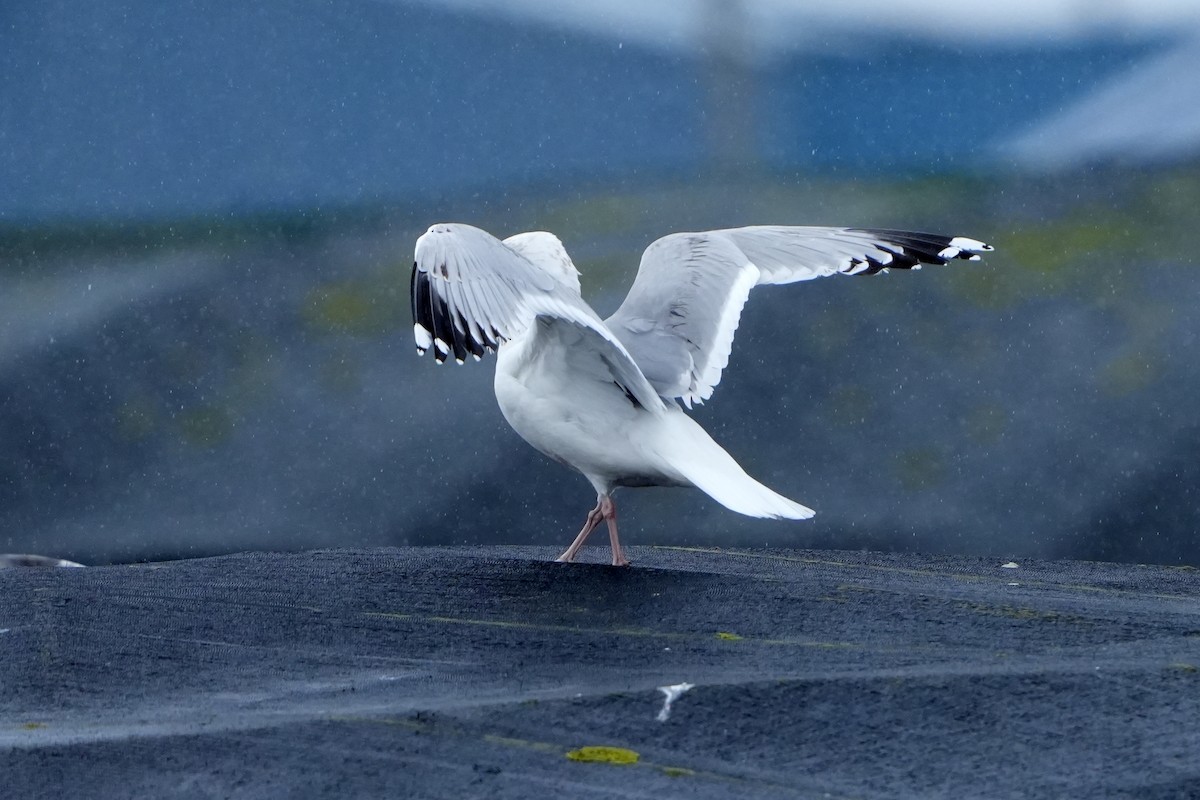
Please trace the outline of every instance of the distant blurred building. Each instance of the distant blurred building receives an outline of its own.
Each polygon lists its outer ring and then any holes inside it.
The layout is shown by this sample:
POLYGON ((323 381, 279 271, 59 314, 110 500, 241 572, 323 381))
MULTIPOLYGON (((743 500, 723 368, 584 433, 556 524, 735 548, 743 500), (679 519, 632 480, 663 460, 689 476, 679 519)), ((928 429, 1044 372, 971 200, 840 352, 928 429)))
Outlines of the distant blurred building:
POLYGON ((1200 159, 1200 36, 1125 73, 1120 73, 1062 109, 1049 114, 1028 129, 1006 141, 999 150, 1021 166, 1034 169, 1061 169, 1097 164, 1139 165, 1180 163, 1200 159))
POLYGON ((1150 42, 1068 40, 1055 45, 918 38, 882 24, 867 27, 829 12, 811 24, 785 4, 692 2, 695 14, 688 37, 571 25, 500 10, 495 3, 355 2, 196 0, 166 4, 152 0, 7 0, 0 19, 0 223, 165 219, 413 202, 534 184, 555 191, 584 182, 690 176, 749 164, 772 170, 859 175, 948 172, 976 166, 1001 140, 1116 74, 1152 49, 1150 42), (767 44, 752 36, 737 10, 755 8, 754 31, 771 30, 769 13, 790 14, 767 44))

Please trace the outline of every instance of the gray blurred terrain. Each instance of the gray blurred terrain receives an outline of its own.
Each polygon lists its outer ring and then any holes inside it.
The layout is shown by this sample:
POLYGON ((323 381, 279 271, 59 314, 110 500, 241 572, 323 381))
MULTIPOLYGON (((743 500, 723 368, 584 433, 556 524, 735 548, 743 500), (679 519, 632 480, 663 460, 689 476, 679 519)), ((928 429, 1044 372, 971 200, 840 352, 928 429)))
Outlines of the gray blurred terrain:
POLYGON ((1197 561, 1196 398, 1200 288, 1187 234, 1198 222, 1200 175, 1186 170, 1104 176, 1121 193, 1099 198, 1077 179, 754 182, 687 185, 546 199, 512 196, 506 202, 385 214, 357 221, 262 222, 253 234, 206 232, 170 246, 78 249, 13 260, 4 272, 0 439, 0 547, 95 562, 270 548, 451 543, 566 543, 593 501, 587 482, 529 449, 502 421, 491 393, 492 363, 439 366, 414 354, 407 296, 412 242, 429 222, 447 218, 475 222, 501 235, 536 227, 559 232, 584 274, 584 291, 603 314, 615 307, 634 273, 640 249, 664 232, 758 222, 863 224, 968 233, 999 247, 985 263, 756 289, 743 317, 729 368, 712 401, 694 414, 757 478, 819 511, 812 523, 769 522, 738 517, 694 490, 624 491, 623 520, 630 542, 869 548, 1173 562, 1197 561))
POLYGON ((696 416, 756 478, 819 512, 810 524, 741 519, 696 492, 657 490, 622 493, 622 521, 630 541, 886 549, 1196 563, 1200 517, 1196 367, 1200 279, 1194 254, 1200 199, 1190 35, 1128 33, 979 41, 825 21, 766 57, 738 30, 737 5, 713 4, 683 47, 439 3, 191 0, 166 7, 153 1, 15 0, 0 7, 0 549, 92 563, 330 545, 566 543, 593 501, 586 482, 528 449, 503 423, 491 394, 492 364, 439 368, 414 356, 407 297, 413 241, 433 221, 469 221, 502 236, 535 228, 557 232, 583 271, 585 293, 603 314, 618 305, 645 245, 668 232, 767 223, 912 228, 983 238, 999 249, 986 263, 758 290, 750 300, 722 386, 696 416), (1155 148, 1118 109, 1131 94, 1158 137, 1155 148))

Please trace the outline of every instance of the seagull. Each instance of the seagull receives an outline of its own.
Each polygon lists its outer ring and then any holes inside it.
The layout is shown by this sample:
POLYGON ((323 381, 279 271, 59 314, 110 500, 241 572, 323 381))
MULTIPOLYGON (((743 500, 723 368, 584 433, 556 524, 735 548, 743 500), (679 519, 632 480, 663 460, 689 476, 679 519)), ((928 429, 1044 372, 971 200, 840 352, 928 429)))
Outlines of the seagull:
POLYGON ((604 320, 582 299, 578 271, 557 236, 543 231, 521 233, 501 240, 479 228, 460 223, 439 223, 417 239, 411 291, 417 354, 432 350, 436 364, 496 353, 495 394, 504 418, 527 443, 550 458, 582 473, 597 492, 597 502, 574 541, 556 560, 570 563, 600 522, 607 523, 613 566, 629 565, 619 540, 614 492, 617 487, 669 486, 698 488, 727 509, 756 518, 808 519, 816 512, 777 493, 750 477, 684 410, 710 399, 727 365, 742 309, 755 285, 792 283, 832 275, 866 275, 962 259, 976 261, 993 247, 971 238, 884 229, 788 226, 760 226, 667 235, 646 248, 628 296, 613 315, 604 320))

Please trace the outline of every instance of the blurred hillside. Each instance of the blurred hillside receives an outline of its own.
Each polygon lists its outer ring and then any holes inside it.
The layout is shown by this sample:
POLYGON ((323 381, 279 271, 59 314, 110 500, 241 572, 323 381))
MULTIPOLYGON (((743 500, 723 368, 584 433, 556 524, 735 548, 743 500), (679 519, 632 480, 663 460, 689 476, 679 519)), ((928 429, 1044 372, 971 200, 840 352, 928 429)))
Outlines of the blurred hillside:
POLYGON ((433 221, 469 221, 502 236, 534 228, 557 232, 583 271, 585 293, 603 313, 616 307, 647 244, 667 232, 766 223, 916 228, 983 238, 999 248, 985 264, 761 290, 750 300, 722 386, 697 416, 755 477, 819 511, 812 524, 741 519, 694 491, 629 491, 622 512, 630 542, 859 547, 1197 563, 1197 418, 1200 279, 1193 253, 1200 206, 1193 114, 1173 111, 1200 83, 1189 71, 1188 31, 1014 38, 952 38, 943 28, 830 21, 777 26, 769 58, 728 11, 748 4, 697 3, 696 37, 661 46, 659 31, 632 38, 445 3, 190 0, 180 3, 17 0, 0 6, 0 548, 96 562, 265 548, 446 542, 565 543, 592 501, 587 483, 529 450, 503 422, 491 394, 492 364, 439 368, 414 356, 407 296, 413 241, 433 221), (1150 159, 1137 125, 1110 109, 1131 92, 1162 142, 1150 159), (1085 137, 1070 136, 1074 118, 1090 119, 1085 137))
POLYGON ((144 236, 6 260, 0 364, 0 439, 8 456, 0 466, 0 547, 96 561, 262 548, 449 542, 559 543, 572 534, 593 498, 585 481, 532 451, 505 426, 491 395, 492 364, 437 367, 413 353, 407 295, 412 243, 429 222, 452 215, 503 235, 538 227, 557 231, 583 271, 584 292, 604 314, 620 301, 644 245, 667 231, 767 222, 909 227, 980 236, 1000 248, 986 263, 758 290, 747 307, 728 370, 714 398, 695 415, 756 477, 818 510, 812 523, 765 522, 735 516, 693 490, 628 491, 624 519, 632 542, 853 547, 1196 563, 1196 461, 1200 283, 1190 239, 1200 220, 1200 170, 1149 173, 1131 172, 1001 180, 956 178, 785 182, 660 183, 636 193, 620 189, 552 197, 511 195, 448 209, 381 212, 374 218, 264 221, 252 229, 215 229, 184 240, 144 236))

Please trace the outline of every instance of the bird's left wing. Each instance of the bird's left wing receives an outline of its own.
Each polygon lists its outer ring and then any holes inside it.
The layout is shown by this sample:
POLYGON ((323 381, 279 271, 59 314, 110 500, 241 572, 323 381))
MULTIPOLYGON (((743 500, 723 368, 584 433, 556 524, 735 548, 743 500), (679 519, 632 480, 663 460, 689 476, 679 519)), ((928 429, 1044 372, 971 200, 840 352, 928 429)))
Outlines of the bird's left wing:
POLYGON ((431 349, 438 364, 452 356, 461 365, 469 354, 478 360, 487 352, 494 352, 502 343, 524 333, 538 318, 557 319, 588 330, 610 350, 607 356, 617 380, 643 407, 656 412, 666 407, 627 350, 579 295, 577 280, 573 286, 569 274, 522 238, 511 245, 480 229, 462 223, 443 223, 434 225, 417 240, 411 286, 414 335, 419 355, 431 349))

